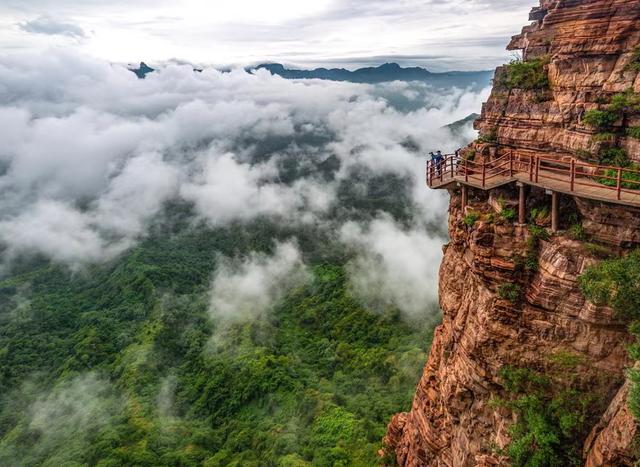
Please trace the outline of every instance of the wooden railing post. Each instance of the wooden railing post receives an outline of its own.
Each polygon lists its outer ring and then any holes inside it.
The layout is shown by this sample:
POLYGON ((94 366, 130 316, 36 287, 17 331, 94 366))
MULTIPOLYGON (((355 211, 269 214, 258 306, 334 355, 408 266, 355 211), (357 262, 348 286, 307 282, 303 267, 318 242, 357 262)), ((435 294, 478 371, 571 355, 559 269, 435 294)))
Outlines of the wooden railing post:
POLYGON ((450 157, 451 173, 451 177, 454 178, 454 165, 455 161, 454 161, 453 157, 450 157))
POLYGON ((571 178, 570 187, 570 191, 572 192, 574 191, 575 179, 575 161, 573 158, 571 161, 571 175, 570 173, 571 178))
POLYGON ((538 183, 539 179, 540 164, 541 164, 540 158, 537 155, 536 157, 536 162, 535 179, 535 183, 538 183))
POLYGON ((622 168, 619 167, 618 169, 617 176, 617 199, 619 200, 621 199, 622 179, 622 168))
POLYGON ((466 158, 464 161, 465 182, 468 182, 469 178, 468 164, 468 160, 466 158))

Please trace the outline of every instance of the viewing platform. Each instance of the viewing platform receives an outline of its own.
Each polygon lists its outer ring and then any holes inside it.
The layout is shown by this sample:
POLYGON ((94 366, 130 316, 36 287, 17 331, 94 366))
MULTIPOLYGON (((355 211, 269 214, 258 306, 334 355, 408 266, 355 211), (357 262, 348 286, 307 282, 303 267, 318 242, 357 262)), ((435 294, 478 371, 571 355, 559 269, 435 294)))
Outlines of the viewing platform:
POLYGON ((552 230, 558 231, 557 195, 560 193, 598 201, 640 207, 640 171, 619 167, 595 165, 573 159, 566 161, 538 156, 532 156, 525 159, 517 158, 510 152, 494 160, 481 162, 461 158, 455 155, 447 155, 438 165, 433 161, 427 161, 426 181, 429 187, 435 189, 459 185, 463 187, 463 205, 467 204, 467 187, 485 190, 489 190, 515 182, 520 188, 520 205, 519 222, 525 224, 524 201, 524 185, 533 186, 547 190, 552 196, 552 230))

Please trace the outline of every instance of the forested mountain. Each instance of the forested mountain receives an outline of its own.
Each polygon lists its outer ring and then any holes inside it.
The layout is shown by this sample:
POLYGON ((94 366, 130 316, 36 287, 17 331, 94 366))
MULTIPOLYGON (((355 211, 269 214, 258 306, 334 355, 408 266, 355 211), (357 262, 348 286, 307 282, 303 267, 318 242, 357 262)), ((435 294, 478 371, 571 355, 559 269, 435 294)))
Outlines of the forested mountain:
MULTIPOLYGON (((389 416, 400 407, 408 407, 430 339, 433 320, 406 324, 392 307, 376 315, 356 301, 349 290, 345 267, 349 255, 332 247, 313 229, 298 231, 263 220, 216 229, 189 226, 187 205, 167 206, 167 222, 156 225, 148 239, 112 263, 77 274, 41 260, 19 265, 11 277, 0 282, 1 320, 0 325, 1 465, 151 465, 304 465, 305 460, 318 465, 373 465, 389 416), (296 235, 310 269, 310 280, 286 294, 273 313, 251 322, 234 324, 220 329, 209 318, 208 288, 220 256, 246 251, 273 253, 273 239, 286 240, 296 235)), ((380 194, 380 203, 391 202, 391 190, 380 194)), ((352 199, 356 203, 370 203, 362 199, 352 199)))
POLYGON ((82 57, 54 53, 36 65, 33 60, 4 61, 0 84, 12 88, 11 102, 0 107, 0 119, 11 124, 2 154, 0 217, 0 466, 292 466, 375 465, 390 415, 409 408, 439 314, 434 285, 446 235, 445 199, 424 189, 424 154, 435 146, 450 150, 464 143, 442 126, 474 110, 482 95, 452 89, 437 93, 420 82, 369 86, 351 83, 285 80, 263 73, 194 71, 190 66, 161 67, 143 81, 125 68, 82 57), (7 76, 21 76, 27 84, 18 87, 7 76))
MULTIPOLYGON (((436 73, 420 67, 402 67, 396 63, 388 63, 375 67, 360 68, 353 71, 342 68, 318 68, 306 70, 289 68, 279 63, 267 63, 249 67, 245 70, 251 72, 262 69, 267 70, 271 73, 287 79, 317 79, 333 81, 372 84, 386 83, 396 81, 410 82, 414 81, 423 82, 432 86, 442 88, 458 87, 463 88, 482 89, 490 85, 493 75, 492 71, 456 71, 436 73)), ((138 67, 132 67, 129 69, 142 79, 155 70, 142 61, 138 67)), ((193 71, 204 71, 198 68, 193 71)))
POLYGON ((277 63, 260 64, 255 69, 266 69, 272 73, 288 79, 317 79, 371 84, 395 81, 421 81, 437 87, 449 87, 456 86, 464 88, 471 87, 480 89, 489 85, 493 75, 492 71, 464 72, 456 71, 436 73, 420 67, 402 67, 396 63, 388 63, 375 67, 360 68, 353 71, 342 68, 318 68, 309 70, 291 69, 277 63))

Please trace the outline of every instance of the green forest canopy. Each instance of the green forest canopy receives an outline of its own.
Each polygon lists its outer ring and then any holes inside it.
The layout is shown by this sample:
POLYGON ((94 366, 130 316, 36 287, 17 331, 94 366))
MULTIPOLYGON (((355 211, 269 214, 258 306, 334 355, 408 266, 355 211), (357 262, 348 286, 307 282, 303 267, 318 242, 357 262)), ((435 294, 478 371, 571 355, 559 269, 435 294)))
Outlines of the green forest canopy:
POLYGON ((321 239, 314 230, 291 232, 264 219, 223 228, 191 227, 180 207, 173 207, 172 222, 157 226, 147 240, 115 262, 75 274, 42 260, 24 261, 13 276, 0 282, 0 465, 98 465, 103 467, 126 465, 242 465, 300 466, 305 465, 373 465, 391 414, 408 409, 430 342, 432 322, 406 324, 393 307, 375 315, 351 297, 345 272, 347 254, 321 239), (242 251, 271 251, 274 239, 287 238, 295 233, 314 277, 308 284, 290 292, 271 314, 255 321, 237 324, 218 334, 207 313, 210 280, 219 254, 230 256, 242 251))

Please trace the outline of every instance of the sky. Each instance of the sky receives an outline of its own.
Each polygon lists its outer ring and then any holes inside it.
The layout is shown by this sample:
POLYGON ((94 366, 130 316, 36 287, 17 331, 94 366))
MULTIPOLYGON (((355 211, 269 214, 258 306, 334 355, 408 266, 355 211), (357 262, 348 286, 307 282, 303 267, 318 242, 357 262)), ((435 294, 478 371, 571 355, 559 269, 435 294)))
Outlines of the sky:
POLYGON ((200 65, 227 66, 273 61, 307 68, 317 66, 340 66, 350 69, 393 61, 406 65, 424 66, 434 71, 491 69, 509 59, 510 55, 505 49, 510 37, 520 31, 535 0, 232 0, 184 0, 179 2, 167 0, 0 0, 0 55, 30 51, 45 51, 55 48, 74 48, 87 55, 117 63, 136 63, 142 60, 156 65, 173 59, 200 65))

